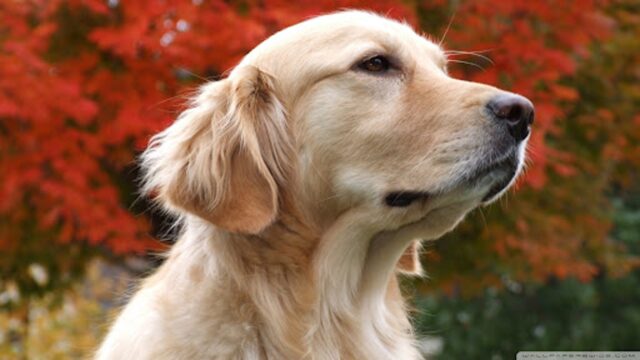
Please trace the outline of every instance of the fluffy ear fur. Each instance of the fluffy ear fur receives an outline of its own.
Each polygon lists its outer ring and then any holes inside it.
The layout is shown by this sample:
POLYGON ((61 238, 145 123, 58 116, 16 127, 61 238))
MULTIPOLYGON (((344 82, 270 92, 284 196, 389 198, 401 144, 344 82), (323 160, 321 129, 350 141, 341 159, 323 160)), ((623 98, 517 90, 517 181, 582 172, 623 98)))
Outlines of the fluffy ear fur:
POLYGON ((423 275, 423 270, 421 265, 420 258, 421 244, 419 240, 414 240, 412 243, 405 251, 398 262, 397 266, 397 270, 401 273, 406 275, 419 276, 423 275))
POLYGON ((170 209, 187 211, 231 232, 257 234, 274 221, 278 212, 280 192, 287 182, 291 172, 293 150, 287 125, 285 109, 277 97, 273 79, 255 67, 246 66, 233 71, 229 78, 203 86, 190 108, 183 112, 171 126, 152 138, 149 147, 142 156, 142 165, 145 172, 144 191, 157 195, 157 199, 170 209))

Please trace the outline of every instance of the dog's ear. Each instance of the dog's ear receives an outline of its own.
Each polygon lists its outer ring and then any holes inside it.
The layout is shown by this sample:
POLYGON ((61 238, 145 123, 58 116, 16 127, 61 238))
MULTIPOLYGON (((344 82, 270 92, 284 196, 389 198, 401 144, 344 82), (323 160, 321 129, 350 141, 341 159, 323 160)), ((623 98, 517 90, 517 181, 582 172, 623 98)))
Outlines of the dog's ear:
POLYGON ((293 151, 284 107, 278 98, 274 80, 268 75, 254 67, 246 66, 234 70, 228 79, 205 85, 189 109, 183 112, 171 126, 151 139, 149 147, 142 156, 142 165, 145 172, 145 191, 156 195, 158 200, 170 209, 187 211, 231 232, 257 234, 274 221, 278 211, 280 192, 287 182, 291 173, 293 151))
POLYGON ((405 250, 397 264, 397 268, 398 272, 406 275, 419 276, 423 276, 423 271, 422 266, 420 260, 421 242, 418 240, 414 240, 409 247, 405 250))

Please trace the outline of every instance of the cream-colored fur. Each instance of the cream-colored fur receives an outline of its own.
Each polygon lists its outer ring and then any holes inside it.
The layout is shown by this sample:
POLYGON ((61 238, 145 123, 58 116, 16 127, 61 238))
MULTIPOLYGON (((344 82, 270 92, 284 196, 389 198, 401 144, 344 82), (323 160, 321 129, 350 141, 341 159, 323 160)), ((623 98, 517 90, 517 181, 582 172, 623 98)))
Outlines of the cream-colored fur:
POLYGON ((488 86, 452 79, 446 74, 446 56, 438 46, 415 33, 409 26, 365 12, 347 11, 311 19, 275 34, 250 52, 226 79, 203 86, 198 97, 173 125, 154 137, 141 162, 146 173, 144 189, 181 220, 182 232, 164 264, 144 283, 118 317, 96 355, 97 359, 420 359, 396 279, 396 271, 420 272, 415 239, 436 239, 454 227, 467 212, 481 204, 489 189, 511 173, 498 167, 476 179, 469 179, 480 164, 500 160, 509 152, 517 153, 519 173, 526 144, 501 148, 496 145, 500 130, 483 110, 488 100, 502 91, 488 86), (426 196, 405 207, 385 205, 385 195, 395 191, 422 191, 426 196), (366 58, 382 54, 393 60, 394 67, 386 73, 370 73, 357 66, 366 58))

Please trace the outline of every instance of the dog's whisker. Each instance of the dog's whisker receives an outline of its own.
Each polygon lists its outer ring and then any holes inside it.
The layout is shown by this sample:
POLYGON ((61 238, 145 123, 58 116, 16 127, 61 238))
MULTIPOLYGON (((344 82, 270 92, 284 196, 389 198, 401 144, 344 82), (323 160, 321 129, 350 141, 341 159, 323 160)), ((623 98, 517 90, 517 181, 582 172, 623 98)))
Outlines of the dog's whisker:
POLYGON ((486 69, 479 65, 475 63, 467 61, 451 59, 448 59, 448 62, 450 62, 464 64, 469 65, 477 68, 483 71, 486 71, 486 69))
POLYGON ((486 54, 491 52, 495 50, 496 49, 490 48, 492 49, 476 50, 444 50, 444 53, 463 54, 486 54))
POLYGON ((495 63, 492 59, 487 56, 483 55, 479 53, 462 51, 445 51, 445 54, 449 60, 451 54, 451 56, 463 55, 474 56, 483 60, 493 65, 495 65, 495 63))
POLYGON ((482 222, 484 228, 486 228, 488 225, 488 223, 484 212, 482 207, 480 207, 478 208, 479 212, 482 222))
POLYGON ((444 42, 452 24, 455 18, 455 16, 457 12, 457 6, 456 8, 453 12, 450 18, 446 28, 439 42, 438 41, 438 46, 440 46, 441 47, 444 42))

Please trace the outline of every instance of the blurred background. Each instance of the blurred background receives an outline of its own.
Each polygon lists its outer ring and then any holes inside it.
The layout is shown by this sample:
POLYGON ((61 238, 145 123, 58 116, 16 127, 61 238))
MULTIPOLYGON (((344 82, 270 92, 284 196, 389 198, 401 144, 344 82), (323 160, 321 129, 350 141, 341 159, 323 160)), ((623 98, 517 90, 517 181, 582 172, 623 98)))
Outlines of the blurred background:
POLYGON ((314 1, 246 0, 5 0, 0 2, 0 359, 71 359, 84 357, 97 345, 114 310, 139 278, 160 264, 156 254, 171 244, 170 220, 150 208, 147 200, 137 195, 138 170, 135 159, 151 136, 173 120, 198 85, 221 76, 259 42, 278 30, 314 15, 346 8, 369 9, 410 23, 450 51, 449 69, 454 76, 494 85, 528 96, 536 105, 536 120, 531 140, 529 168, 517 187, 498 203, 473 213, 454 233, 426 246, 423 261, 427 279, 405 281, 404 288, 413 301, 415 323, 424 348, 435 359, 513 359, 518 350, 640 350, 640 17, 639 0, 508 1, 498 0, 314 1))

